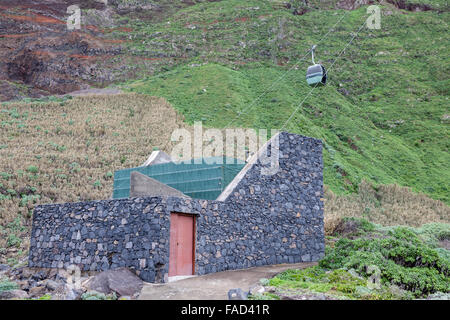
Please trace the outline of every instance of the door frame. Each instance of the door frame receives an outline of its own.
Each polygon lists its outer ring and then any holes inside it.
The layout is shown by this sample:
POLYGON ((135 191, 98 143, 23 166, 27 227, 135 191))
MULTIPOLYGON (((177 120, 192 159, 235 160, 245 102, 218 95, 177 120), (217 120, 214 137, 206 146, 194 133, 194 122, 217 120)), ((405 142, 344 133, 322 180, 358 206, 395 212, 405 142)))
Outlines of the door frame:
MULTIPOLYGON (((192 256, 192 275, 195 275, 196 268, 196 253, 197 223, 197 214, 192 213, 188 213, 173 211, 170 212, 170 217, 174 214, 190 217, 192 217, 193 221, 193 237, 192 241, 193 245, 192 256)), ((170 268, 170 262, 171 264, 170 257, 170 247, 171 245, 170 240, 170 236, 169 238, 169 270, 170 268)), ((172 228, 171 217, 170 219, 170 228, 172 228)), ((169 235, 171 230, 169 228, 169 235)))

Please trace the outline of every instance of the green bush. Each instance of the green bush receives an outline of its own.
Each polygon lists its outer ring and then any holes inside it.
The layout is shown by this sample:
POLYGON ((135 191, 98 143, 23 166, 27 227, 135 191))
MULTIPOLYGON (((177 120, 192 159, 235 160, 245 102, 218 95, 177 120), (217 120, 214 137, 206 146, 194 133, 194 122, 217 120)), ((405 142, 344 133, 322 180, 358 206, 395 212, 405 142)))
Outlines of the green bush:
POLYGON ((7 291, 11 290, 18 289, 18 285, 14 282, 12 282, 8 280, 2 280, 4 281, 0 281, 0 292, 7 291))
POLYGON ((367 280, 360 276, 352 270, 336 269, 328 271, 320 266, 316 266, 304 269, 296 269, 288 270, 279 274, 268 281, 267 285, 279 288, 284 288, 314 292, 328 294, 339 298, 352 299, 369 299, 373 300, 384 299, 391 299, 396 296, 386 286, 378 288, 366 288, 367 280))
POLYGON ((326 256, 319 262, 320 267, 328 269, 354 269, 366 277, 371 277, 373 268, 379 270, 381 283, 388 285, 394 284, 405 290, 411 291, 417 296, 421 296, 439 291, 447 293, 450 289, 450 280, 449 275, 450 261, 434 249, 422 241, 417 234, 409 228, 398 227, 391 230, 383 236, 375 238, 359 238, 354 240, 343 238, 336 242, 334 248, 327 248, 326 256))
POLYGON ((26 172, 32 173, 36 173, 40 170, 35 166, 29 166, 26 170, 28 171, 26 172))
POLYGON ((117 300, 117 297, 115 293, 114 293, 107 295, 104 294, 99 292, 94 291, 91 291, 84 293, 81 297, 82 300, 117 300))
POLYGON ((20 207, 24 207, 28 205, 29 202, 34 203, 35 203, 40 199, 40 195, 22 195, 19 205, 20 207))
POLYGON ((12 175, 6 172, 0 172, 0 177, 4 179, 5 180, 9 180, 12 176, 12 175))
POLYGON ((439 241, 450 239, 450 224, 442 223, 430 223, 422 226, 420 228, 414 229, 421 239, 431 246, 436 248, 439 244, 439 241))
POLYGON ((7 246, 9 247, 20 246, 20 245, 22 241, 18 236, 13 233, 10 233, 7 239, 7 246))

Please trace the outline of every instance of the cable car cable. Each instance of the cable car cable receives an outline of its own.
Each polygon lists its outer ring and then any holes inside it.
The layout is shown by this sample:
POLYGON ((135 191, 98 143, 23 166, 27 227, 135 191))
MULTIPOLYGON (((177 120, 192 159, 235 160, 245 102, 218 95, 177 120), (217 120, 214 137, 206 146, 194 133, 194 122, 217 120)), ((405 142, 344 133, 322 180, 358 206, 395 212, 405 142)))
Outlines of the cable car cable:
MULTIPOLYGON (((242 114, 246 111, 251 109, 260 98, 266 94, 269 90, 289 73, 296 67, 298 67, 299 62, 303 60, 311 51, 311 49, 303 56, 287 71, 270 85, 271 86, 267 89, 260 95, 249 105, 236 115, 224 128, 226 128, 230 126, 235 120, 239 119, 242 114)), ((345 12, 339 19, 317 43, 317 44, 322 42, 323 40, 327 38, 331 31, 335 29, 337 26, 350 11, 345 11, 345 12)), ((170 138, 168 142, 163 146, 164 150, 171 141, 170 138)), ((316 86, 310 91, 310 93, 314 90, 316 86)), ((287 123, 286 122, 283 128, 285 127, 287 123)), ((287 120, 289 121, 291 117, 287 120)), ((363 26, 365 23, 364 21, 363 26)))
MULTIPOLYGON (((261 94, 249 105, 239 112, 237 114, 224 128, 228 127, 243 114, 246 112, 244 111, 250 110, 255 104, 260 99, 266 94, 270 91, 269 90, 281 80, 287 76, 287 74, 291 72, 294 68, 298 67, 298 65, 301 61, 305 59, 305 57, 311 52, 311 48, 307 53, 298 60, 297 60, 295 64, 276 80, 261 94)), ((337 26, 350 11, 345 11, 345 12, 341 17, 328 31, 317 43, 317 44, 321 43, 324 39, 326 39, 332 30, 334 30, 337 26)))
MULTIPOLYGON (((319 82, 315 84, 315 85, 304 98, 301 102, 293 112, 281 128, 280 131, 282 131, 291 120, 292 118, 299 109, 303 104, 305 101, 319 84, 321 82, 319 82)), ((336 62, 346 49, 356 37, 358 35, 362 28, 366 23, 366 21, 364 21, 361 25, 357 31, 336 58, 326 73, 327 74, 333 67, 336 62)))

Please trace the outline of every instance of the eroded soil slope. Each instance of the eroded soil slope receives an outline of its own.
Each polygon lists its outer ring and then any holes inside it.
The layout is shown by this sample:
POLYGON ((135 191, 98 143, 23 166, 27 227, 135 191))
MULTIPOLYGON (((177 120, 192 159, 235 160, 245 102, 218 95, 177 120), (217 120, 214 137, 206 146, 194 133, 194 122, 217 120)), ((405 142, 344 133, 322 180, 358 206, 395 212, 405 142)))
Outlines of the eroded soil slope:
MULTIPOLYGON (((66 22, 69 15, 66 9, 75 1, 53 0, 36 1, 32 0, 17 1, 3 0, 0 5, 0 101, 27 96, 32 97, 51 94, 60 94, 85 88, 91 83, 95 83, 99 85, 106 84, 115 79, 115 70, 120 69, 120 64, 111 60, 121 54, 120 39, 108 39, 100 25, 113 21, 111 17, 114 13, 101 3, 94 1, 82 1, 80 5, 83 11, 88 10, 88 15, 83 14, 85 21, 80 30, 68 31, 66 22), (101 18, 94 21, 97 25, 89 24, 89 16, 95 16, 97 12, 102 13, 101 18)), ((109 23, 110 28, 114 25, 109 23)))

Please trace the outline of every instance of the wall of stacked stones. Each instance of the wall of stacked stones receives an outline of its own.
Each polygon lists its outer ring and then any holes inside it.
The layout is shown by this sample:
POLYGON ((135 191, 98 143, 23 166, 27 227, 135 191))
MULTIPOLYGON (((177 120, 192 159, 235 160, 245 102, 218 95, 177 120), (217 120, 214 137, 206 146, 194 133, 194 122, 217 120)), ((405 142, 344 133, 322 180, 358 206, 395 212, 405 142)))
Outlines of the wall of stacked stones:
POLYGON ((163 282, 167 280, 169 265, 170 213, 175 212, 194 214, 196 218, 196 275, 271 264, 320 260, 324 253, 323 207, 322 146, 320 140, 284 133, 279 134, 279 168, 274 175, 261 175, 261 168, 269 166, 258 162, 251 167, 224 201, 199 200, 169 197, 135 198, 38 206, 34 212, 29 261, 30 267, 65 267, 74 264, 85 270, 99 271, 123 266, 133 268, 143 280, 150 282, 163 282))
MULTIPOLYGON (((196 262, 198 275, 200 274, 272 264, 317 261, 324 255, 323 202, 323 175, 322 144, 320 140, 281 132, 279 136, 279 168, 274 175, 262 174, 261 169, 270 165, 258 162, 249 169, 224 202, 212 201, 204 202, 197 223, 197 243, 196 262)), ((270 143, 267 150, 271 150, 270 143)))
POLYGON ((135 269, 141 278, 150 282, 161 282, 167 270, 166 266, 167 254, 169 250, 169 226, 170 222, 161 198, 136 198, 132 199, 109 200, 39 206, 35 208, 33 219, 33 226, 30 243, 29 262, 29 267, 52 268, 66 268, 75 264, 83 271, 99 271, 121 267, 129 267, 135 269))

